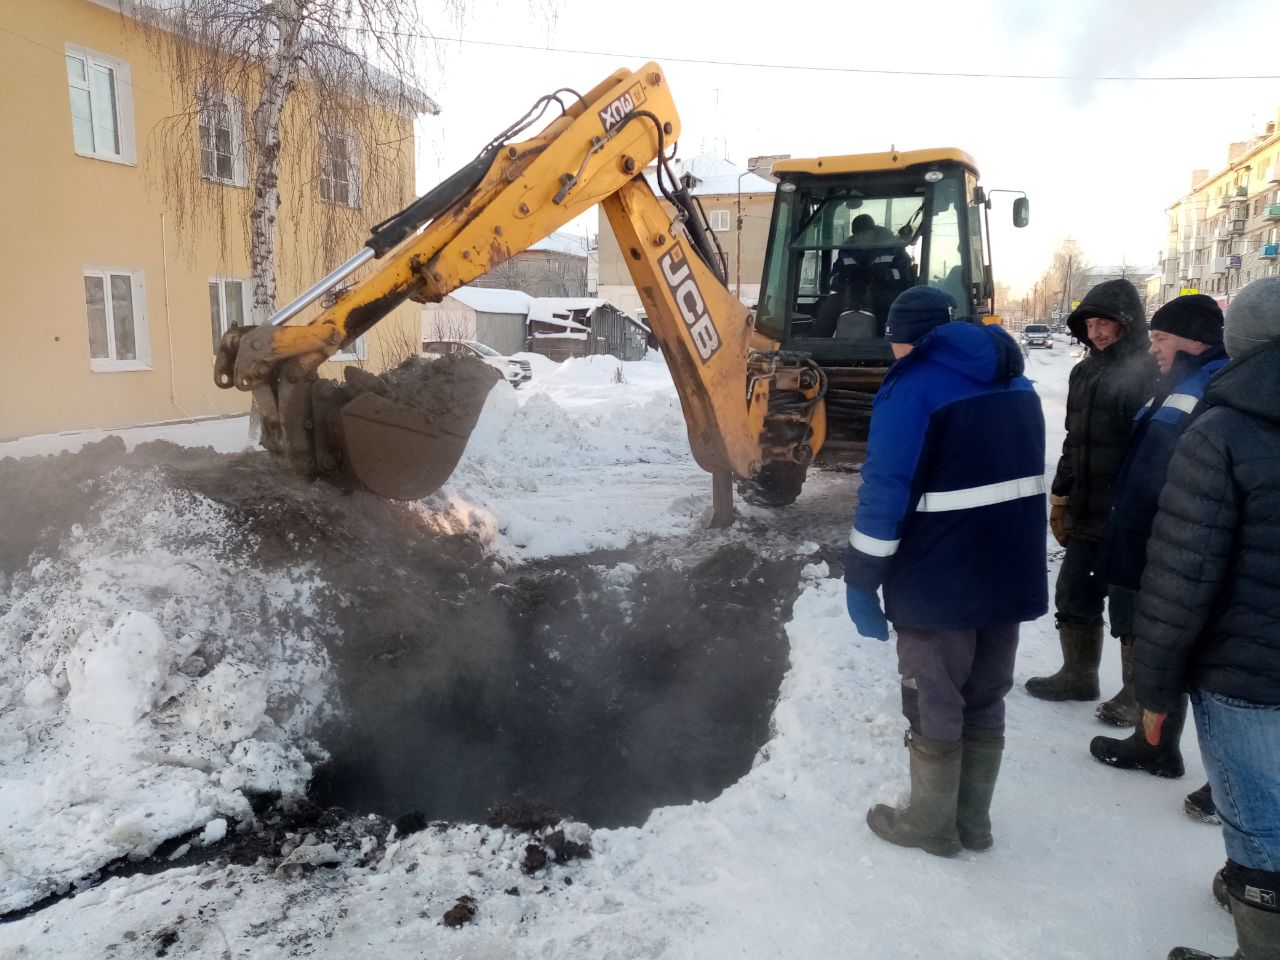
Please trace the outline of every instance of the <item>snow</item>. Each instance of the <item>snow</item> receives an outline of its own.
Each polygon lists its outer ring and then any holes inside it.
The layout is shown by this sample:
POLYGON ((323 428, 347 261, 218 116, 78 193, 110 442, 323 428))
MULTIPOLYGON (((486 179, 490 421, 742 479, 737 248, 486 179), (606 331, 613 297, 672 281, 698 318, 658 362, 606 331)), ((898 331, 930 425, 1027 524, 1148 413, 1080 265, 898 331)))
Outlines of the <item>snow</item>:
MULTIPOLYGON (((1219 831, 1185 819, 1181 797, 1204 781, 1193 731, 1183 735, 1189 775, 1176 783, 1105 768, 1087 756, 1088 739, 1101 732, 1090 704, 1049 704, 1028 697, 1020 684, 1060 662, 1051 616, 1025 627, 1009 709, 1008 749, 993 807, 996 848, 946 861, 882 843, 864 827, 866 808, 905 795, 906 769, 894 646, 857 638, 844 611, 843 584, 815 557, 786 628, 791 650, 768 741, 748 774, 711 802, 659 809, 640 827, 593 831, 594 857, 524 875, 517 864, 524 840, 506 831, 465 824, 390 838, 381 857, 367 864, 312 836, 301 837, 280 869, 208 863, 110 880, 29 917, 0 926, 0 957, 155 957, 158 943, 182 957, 653 958, 858 956, 942 960, 1159 956, 1179 943, 1231 952, 1231 920, 1209 898, 1209 879, 1224 858, 1219 831), (475 922, 454 931, 439 921, 462 893, 476 901, 475 922)), ((307 568, 266 577, 217 505, 145 482, 116 491, 116 508, 0 594, 0 911, 79 880, 112 857, 146 855, 162 840, 187 834, 197 846, 251 816, 244 790, 274 787, 296 796, 309 776, 307 734, 323 706, 329 667, 306 614, 318 581, 307 568), (188 658, 207 656, 214 640, 227 646, 218 669, 192 683, 180 667, 188 658)), ((661 362, 584 358, 559 365, 529 357, 536 379, 517 392, 498 384, 450 486, 419 507, 424 517, 481 532, 496 553, 518 560, 625 544, 638 537, 694 534, 710 483, 692 462, 669 375, 661 362)), ((1066 378, 1073 360, 1062 343, 1027 360, 1045 404, 1053 464, 1061 437, 1066 378)), ((852 513, 847 475, 817 474, 794 509, 751 516, 803 518, 852 513)), ((1108 643, 1103 670, 1106 693, 1120 685, 1115 645, 1108 643)), ((795 535, 795 554, 815 554, 813 532, 795 535)), ((182 442, 203 443, 202 430, 174 427, 182 442)), ((758 537, 759 527, 742 524, 722 536, 758 537)), ((618 563, 611 574, 626 580, 635 567, 618 563)))
MULTIPOLYGON (((777 188, 775 183, 713 154, 702 154, 687 159, 675 158, 670 164, 676 176, 691 175, 695 181, 690 188, 690 194, 697 196, 736 196, 739 192, 743 194, 773 194, 777 188)), ((651 166, 644 171, 644 175, 654 192, 658 193, 657 168, 651 166)))
POLYGON ((449 295, 477 312, 528 315, 534 301, 534 297, 519 291, 507 289, 464 286, 453 290, 449 295))
POLYGON ((591 250, 591 240, 586 234, 577 234, 567 231, 556 231, 530 245, 528 249, 532 250, 554 252, 586 258, 591 250))

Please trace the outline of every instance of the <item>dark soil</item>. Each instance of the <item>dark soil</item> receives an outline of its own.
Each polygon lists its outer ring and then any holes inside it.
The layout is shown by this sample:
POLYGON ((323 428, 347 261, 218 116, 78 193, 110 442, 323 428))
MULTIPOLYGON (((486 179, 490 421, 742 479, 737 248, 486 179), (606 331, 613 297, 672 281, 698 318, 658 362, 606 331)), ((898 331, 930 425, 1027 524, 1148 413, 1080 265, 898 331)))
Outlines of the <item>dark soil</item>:
POLYGON ((90 522, 108 485, 105 474, 158 469, 172 486, 191 490, 228 507, 233 522, 227 534, 266 568, 313 563, 331 589, 316 620, 335 626, 330 652, 337 672, 341 717, 317 736, 332 757, 311 785, 314 802, 421 824, 438 820, 500 823, 528 831, 552 826, 563 814, 603 826, 641 823, 656 806, 711 799, 746 773, 764 741, 788 651, 785 631, 803 557, 762 557, 744 543, 727 542, 701 560, 682 562, 675 552, 563 559, 504 572, 472 538, 439 535, 409 506, 294 478, 278 472, 264 452, 226 455, 164 443, 143 444, 128 455, 116 437, 69 455, 0 461, 0 576, 26 568, 33 553, 53 553, 74 522, 90 522), (638 567, 630 582, 609 575, 620 558, 638 567))

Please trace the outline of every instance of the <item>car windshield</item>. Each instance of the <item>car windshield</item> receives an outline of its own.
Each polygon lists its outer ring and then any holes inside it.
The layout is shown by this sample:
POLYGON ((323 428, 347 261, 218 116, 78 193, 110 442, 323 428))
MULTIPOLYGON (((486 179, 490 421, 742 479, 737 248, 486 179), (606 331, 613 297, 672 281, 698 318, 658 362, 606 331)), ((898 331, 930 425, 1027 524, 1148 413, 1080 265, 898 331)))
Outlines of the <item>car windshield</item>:
POLYGON ((485 344, 475 341, 466 341, 467 345, 482 355, 489 357, 499 357, 503 356, 499 352, 485 344))
POLYGON ((1028 335, 1047 335, 1049 332, 1049 328, 1044 325, 1028 325, 1025 330, 1028 335))

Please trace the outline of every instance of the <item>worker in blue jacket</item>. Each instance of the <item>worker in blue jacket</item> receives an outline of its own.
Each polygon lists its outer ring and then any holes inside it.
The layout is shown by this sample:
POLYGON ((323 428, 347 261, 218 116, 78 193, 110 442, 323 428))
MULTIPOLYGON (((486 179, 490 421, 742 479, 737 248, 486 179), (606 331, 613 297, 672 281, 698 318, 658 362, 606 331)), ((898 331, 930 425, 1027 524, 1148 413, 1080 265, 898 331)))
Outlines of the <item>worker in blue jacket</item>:
POLYGON ((889 311, 888 333, 896 359, 876 396, 857 509, 845 565, 848 612, 861 635, 888 640, 888 620, 895 626, 910 761, 911 799, 905 808, 875 805, 866 816, 870 828, 884 839, 944 857, 992 846, 989 810, 1004 748, 1004 698, 1011 686, 1020 625, 1047 612, 1045 464, 1045 425, 1039 399, 1023 373, 1023 358, 1015 341, 1001 328, 953 320, 955 300, 935 287, 915 286, 898 297, 889 311), (884 609, 876 592, 883 586, 884 609))
MULTIPOLYGON (((1229 362, 1223 344, 1224 317, 1213 298, 1199 294, 1179 297, 1162 306, 1150 319, 1150 353, 1155 357, 1160 374, 1154 397, 1136 415, 1129 445, 1115 479, 1109 517, 1095 560, 1094 575, 1108 584, 1138 591, 1146 564, 1148 543, 1177 440, 1205 407, 1204 396, 1210 377, 1229 362)), ((1177 778, 1185 773, 1179 742, 1185 717, 1186 698, 1169 714, 1158 746, 1148 745, 1133 697, 1131 673, 1125 679, 1131 710, 1137 718, 1132 736, 1124 739, 1097 736, 1090 744, 1091 755, 1102 762, 1126 769, 1140 769, 1158 776, 1177 778)), ((1188 810, 1203 818, 1206 804, 1212 812, 1211 792, 1206 785, 1188 798, 1188 810)))

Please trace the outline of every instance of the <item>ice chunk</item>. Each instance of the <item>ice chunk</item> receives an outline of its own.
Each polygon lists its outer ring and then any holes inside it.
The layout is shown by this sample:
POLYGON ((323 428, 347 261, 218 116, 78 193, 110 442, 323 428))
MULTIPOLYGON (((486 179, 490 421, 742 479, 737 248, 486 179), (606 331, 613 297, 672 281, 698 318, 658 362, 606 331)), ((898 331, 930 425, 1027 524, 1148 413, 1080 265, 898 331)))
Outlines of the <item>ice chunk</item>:
POLYGON ((93 626, 80 636, 69 656, 67 666, 70 689, 67 700, 71 714, 80 719, 127 727, 149 712, 155 704, 156 697, 173 667, 173 657, 165 642, 164 634, 154 619, 139 611, 126 611, 109 627, 93 626))

